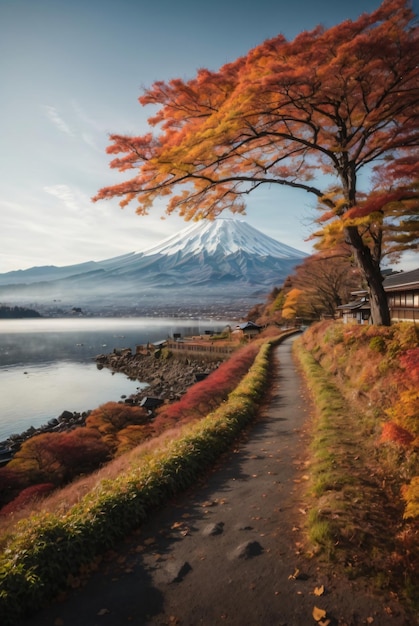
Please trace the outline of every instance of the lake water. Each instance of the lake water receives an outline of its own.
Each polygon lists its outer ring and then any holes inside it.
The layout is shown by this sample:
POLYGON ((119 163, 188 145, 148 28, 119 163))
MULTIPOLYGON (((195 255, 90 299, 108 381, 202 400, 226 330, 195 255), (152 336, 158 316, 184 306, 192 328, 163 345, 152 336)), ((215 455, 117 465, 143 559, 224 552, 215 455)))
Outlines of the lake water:
POLYGON ((218 331, 225 327, 227 322, 170 318, 78 318, 74 319, 40 318, 38 319, 0 320, 0 442, 15 433, 22 432, 31 426, 37 427, 58 416, 65 410, 82 412, 94 408, 110 400, 117 401, 124 395, 129 396, 146 385, 129 379, 125 375, 111 372, 106 368, 98 369, 94 359, 98 354, 111 352, 115 349, 129 347, 134 350, 137 345, 166 339, 176 333, 187 336, 203 333, 207 330, 218 331))

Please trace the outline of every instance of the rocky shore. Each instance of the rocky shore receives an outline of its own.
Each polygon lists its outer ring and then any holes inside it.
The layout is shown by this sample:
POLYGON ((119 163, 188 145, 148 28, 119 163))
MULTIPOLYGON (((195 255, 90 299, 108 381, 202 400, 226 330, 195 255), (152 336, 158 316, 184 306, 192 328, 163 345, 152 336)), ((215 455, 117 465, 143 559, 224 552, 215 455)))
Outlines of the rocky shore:
POLYGON ((44 425, 37 427, 32 426, 20 434, 13 434, 8 438, 0 443, 0 466, 5 464, 12 459, 14 455, 25 441, 36 435, 51 432, 63 432, 79 426, 84 426, 87 417, 91 411, 86 411, 81 413, 64 410, 62 414, 56 418, 51 419, 44 425))
MULTIPOLYGON (((159 350, 134 353, 129 349, 115 350, 111 353, 98 355, 95 359, 99 368, 107 367, 113 371, 122 373, 134 380, 148 384, 127 398, 121 397, 121 401, 131 405, 139 404, 147 397, 157 398, 166 402, 173 402, 180 398, 189 387, 218 367, 221 361, 202 358, 193 359, 183 356, 179 358, 159 350)), ((48 421, 45 425, 38 427, 31 427, 22 433, 14 434, 0 443, 0 466, 6 464, 18 450, 24 441, 36 435, 48 432, 63 432, 80 426, 84 426, 90 410, 81 413, 64 410, 61 415, 48 421)))
POLYGON ((175 401, 181 397, 189 387, 206 376, 220 365, 221 361, 208 358, 189 358, 184 355, 176 356, 164 350, 157 350, 132 353, 131 348, 122 350, 114 350, 114 353, 98 355, 96 361, 98 367, 107 367, 113 371, 123 373, 130 378, 147 384, 147 386, 124 400, 132 404, 139 404, 146 397, 156 397, 169 402, 175 401))

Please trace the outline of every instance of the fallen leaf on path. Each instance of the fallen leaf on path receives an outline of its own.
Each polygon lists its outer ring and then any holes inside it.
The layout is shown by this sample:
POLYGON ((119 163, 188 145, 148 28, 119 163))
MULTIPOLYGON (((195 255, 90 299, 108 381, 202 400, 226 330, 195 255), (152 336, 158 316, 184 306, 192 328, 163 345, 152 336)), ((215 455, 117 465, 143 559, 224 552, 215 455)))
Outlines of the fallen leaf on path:
POLYGON ((319 596, 323 595, 324 593, 324 585, 322 585, 318 587, 315 587, 314 591, 314 595, 319 596))
POLYGON ((182 526, 183 526, 183 522, 174 522, 171 527, 171 529, 176 529, 182 526))
POLYGON ((155 538, 149 538, 144 540, 144 545, 151 545, 156 542, 155 538))
POLYGON ((101 609, 97 614, 98 616, 102 616, 107 614, 111 612, 108 609, 104 608, 105 609, 101 609))
POLYGON ((312 615, 315 621, 320 622, 320 620, 324 620, 322 619, 326 617, 326 611, 316 606, 314 606, 312 613, 312 615))

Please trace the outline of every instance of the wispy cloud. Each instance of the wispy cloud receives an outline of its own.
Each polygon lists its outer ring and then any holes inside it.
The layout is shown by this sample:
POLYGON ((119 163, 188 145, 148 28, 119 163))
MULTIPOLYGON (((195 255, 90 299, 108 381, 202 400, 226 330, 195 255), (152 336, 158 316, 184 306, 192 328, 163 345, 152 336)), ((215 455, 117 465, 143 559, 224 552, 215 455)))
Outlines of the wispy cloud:
POLYGON ((103 125, 95 118, 89 115, 86 111, 80 104, 77 100, 73 99, 71 102, 72 107, 78 118, 82 122, 84 126, 88 126, 91 130, 92 129, 101 133, 105 132, 103 125))
POLYGON ((79 211, 80 209, 76 199, 75 195, 68 185, 60 184, 59 185, 47 186, 44 187, 44 191, 53 196, 57 198, 69 209, 73 211, 79 211))
POLYGON ((83 132, 81 135, 82 140, 90 147, 101 154, 103 154, 103 150, 100 149, 97 145, 93 136, 89 133, 83 132))
POLYGON ((63 119, 55 107, 50 105, 43 105, 43 108, 49 120, 62 132, 70 136, 75 135, 69 126, 63 119))

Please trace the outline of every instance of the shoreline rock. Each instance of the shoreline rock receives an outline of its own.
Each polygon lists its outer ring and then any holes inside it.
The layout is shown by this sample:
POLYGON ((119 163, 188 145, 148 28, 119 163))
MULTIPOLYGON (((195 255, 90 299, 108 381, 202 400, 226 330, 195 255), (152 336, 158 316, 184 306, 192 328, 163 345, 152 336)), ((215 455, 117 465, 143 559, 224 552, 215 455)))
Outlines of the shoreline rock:
POLYGON ((91 411, 86 411, 81 413, 65 410, 56 418, 50 419, 47 423, 37 427, 31 426, 20 434, 12 434, 6 439, 0 442, 0 466, 7 464, 25 441, 37 435, 52 432, 64 432, 79 426, 84 426, 86 419, 91 411))
MULTIPOLYGON (((145 397, 156 397, 168 403, 176 401, 186 392, 189 387, 206 376, 220 365, 220 360, 215 361, 208 359, 193 359, 171 355, 164 356, 161 351, 149 351, 132 353, 131 349, 127 348, 96 356, 95 360, 99 369, 106 367, 115 372, 124 373, 128 378, 147 385, 128 397, 121 397, 120 402, 132 405, 139 405, 145 397)), ((32 426, 20 434, 13 434, 0 443, 0 466, 7 464, 25 441, 36 435, 52 432, 64 432, 84 425, 92 409, 80 413, 64 410, 58 417, 50 419, 47 423, 37 427, 32 426)))
POLYGON ((167 402, 177 401, 190 386, 202 379, 218 367, 222 361, 218 359, 214 360, 202 357, 193 359, 185 356, 178 356, 158 350, 132 353, 131 348, 123 350, 116 350, 112 353, 98 355, 95 360, 99 368, 106 367, 115 372, 123 373, 130 378, 146 384, 144 388, 128 397, 125 402, 132 404, 140 403, 143 398, 151 395, 156 396, 167 402))

